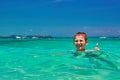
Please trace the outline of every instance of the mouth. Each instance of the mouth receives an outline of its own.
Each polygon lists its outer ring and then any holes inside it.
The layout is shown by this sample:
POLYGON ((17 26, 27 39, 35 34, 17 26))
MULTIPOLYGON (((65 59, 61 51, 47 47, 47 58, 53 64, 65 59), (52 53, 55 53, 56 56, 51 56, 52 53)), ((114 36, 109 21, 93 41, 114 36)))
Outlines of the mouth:
POLYGON ((81 48, 82 46, 82 44, 79 44, 78 47, 81 48))

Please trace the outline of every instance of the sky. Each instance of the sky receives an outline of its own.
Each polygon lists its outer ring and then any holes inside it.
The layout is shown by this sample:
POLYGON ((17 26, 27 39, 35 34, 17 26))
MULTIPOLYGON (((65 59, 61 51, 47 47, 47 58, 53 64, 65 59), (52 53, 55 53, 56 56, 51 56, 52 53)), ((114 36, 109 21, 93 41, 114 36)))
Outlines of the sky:
POLYGON ((80 31, 81 32, 85 32, 89 35, 87 36, 120 36, 120 0, 0 0, 0 36, 3 35, 7 36, 8 35, 44 35, 42 36, 50 35, 54 37, 70 37, 74 36, 74 34, 80 31))

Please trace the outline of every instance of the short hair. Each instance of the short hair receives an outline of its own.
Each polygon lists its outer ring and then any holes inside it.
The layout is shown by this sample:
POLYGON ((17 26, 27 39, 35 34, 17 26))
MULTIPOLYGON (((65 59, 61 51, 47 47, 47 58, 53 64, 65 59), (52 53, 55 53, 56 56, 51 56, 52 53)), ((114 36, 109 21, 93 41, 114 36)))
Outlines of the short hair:
POLYGON ((79 35, 84 35, 85 41, 89 40, 88 39, 87 34, 84 32, 77 32, 74 36, 74 40, 76 36, 79 35))

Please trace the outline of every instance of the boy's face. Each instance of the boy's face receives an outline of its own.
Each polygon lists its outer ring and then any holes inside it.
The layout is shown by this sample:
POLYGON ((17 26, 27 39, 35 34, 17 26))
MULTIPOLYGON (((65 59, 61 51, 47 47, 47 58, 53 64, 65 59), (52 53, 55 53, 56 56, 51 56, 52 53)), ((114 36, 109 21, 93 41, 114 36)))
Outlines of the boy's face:
POLYGON ((85 41, 85 36, 83 35, 76 35, 74 40, 74 44, 76 47, 78 51, 84 51, 85 49, 85 47, 87 43, 87 41, 85 41))

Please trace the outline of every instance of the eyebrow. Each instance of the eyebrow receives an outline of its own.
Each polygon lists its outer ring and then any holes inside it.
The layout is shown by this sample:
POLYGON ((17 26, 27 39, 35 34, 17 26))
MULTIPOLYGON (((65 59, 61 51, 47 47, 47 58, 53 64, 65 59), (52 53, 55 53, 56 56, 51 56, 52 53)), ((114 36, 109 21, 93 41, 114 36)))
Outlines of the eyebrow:
POLYGON ((82 41, 84 40, 74 40, 74 42, 82 41))

